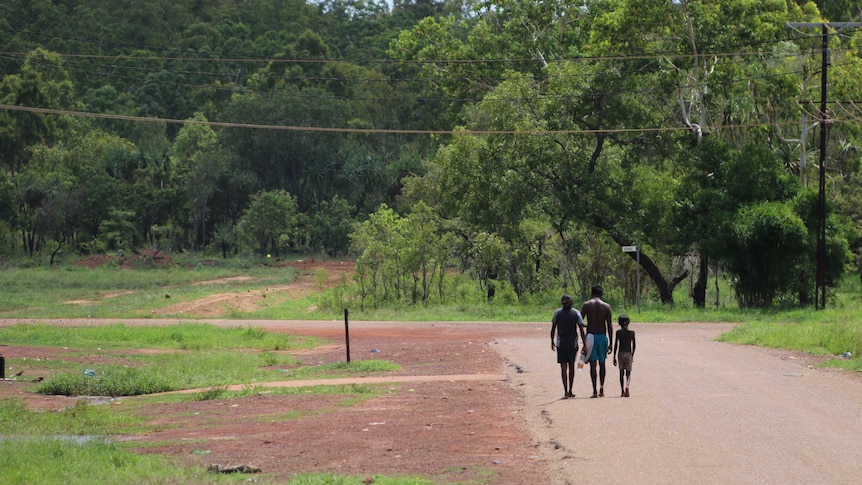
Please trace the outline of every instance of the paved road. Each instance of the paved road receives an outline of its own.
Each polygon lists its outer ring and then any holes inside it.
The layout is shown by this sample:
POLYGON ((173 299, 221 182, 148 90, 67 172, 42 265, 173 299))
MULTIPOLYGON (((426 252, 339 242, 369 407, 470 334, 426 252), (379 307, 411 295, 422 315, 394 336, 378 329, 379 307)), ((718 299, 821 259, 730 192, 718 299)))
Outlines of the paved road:
POLYGON ((592 399, 588 369, 576 375, 574 389, 577 399, 561 400, 563 389, 546 329, 534 338, 517 338, 502 340, 494 346, 510 363, 511 378, 524 397, 525 414, 539 445, 551 456, 553 483, 712 484, 817 484, 862 483, 862 381, 856 375, 813 369, 782 352, 717 342, 713 338, 732 327, 719 324, 632 325, 638 340, 630 398, 620 398, 618 371, 609 361, 604 398, 592 399))

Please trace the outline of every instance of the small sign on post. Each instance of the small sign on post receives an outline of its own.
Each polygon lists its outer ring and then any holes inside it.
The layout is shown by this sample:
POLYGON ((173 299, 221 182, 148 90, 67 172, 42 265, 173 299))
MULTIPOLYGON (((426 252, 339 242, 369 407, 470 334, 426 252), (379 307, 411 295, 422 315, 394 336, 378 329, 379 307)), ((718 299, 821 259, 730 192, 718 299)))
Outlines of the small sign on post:
POLYGON ((636 278, 637 306, 637 312, 640 313, 641 302, 640 279, 640 254, 639 247, 635 245, 630 245, 626 246, 622 246, 622 251, 626 253, 636 253, 636 258, 637 274, 636 278))

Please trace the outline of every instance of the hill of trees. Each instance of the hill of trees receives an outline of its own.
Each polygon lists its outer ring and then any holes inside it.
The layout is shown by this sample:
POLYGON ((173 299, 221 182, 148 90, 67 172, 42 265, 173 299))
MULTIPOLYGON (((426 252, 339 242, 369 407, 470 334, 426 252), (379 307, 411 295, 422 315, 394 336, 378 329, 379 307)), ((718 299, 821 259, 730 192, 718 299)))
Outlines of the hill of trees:
POLYGON ((820 120, 822 31, 791 27, 790 22, 848 21, 859 15, 848 2, 776 0, 397 1, 203 0, 184 2, 161 0, 10 0, 0 6, 0 256, 54 259, 59 255, 131 251, 146 247, 213 254, 317 252, 355 256, 363 297, 376 304, 394 299, 422 303, 446 299, 445 276, 453 266, 471 275, 489 299, 503 290, 522 297, 566 290, 583 296, 594 283, 633 300, 638 287, 663 303, 672 303, 675 286, 690 280, 694 303, 705 307, 709 277, 728 275, 741 306, 758 307, 783 302, 811 305, 816 285, 815 258, 819 227, 818 184, 821 158, 826 176, 825 283, 832 287, 848 270, 857 271, 862 225, 859 140, 861 69, 859 28, 829 29, 828 122, 820 120), (821 129, 828 139, 827 152, 820 154, 821 129), (623 253, 619 246, 637 246, 638 252, 623 253))

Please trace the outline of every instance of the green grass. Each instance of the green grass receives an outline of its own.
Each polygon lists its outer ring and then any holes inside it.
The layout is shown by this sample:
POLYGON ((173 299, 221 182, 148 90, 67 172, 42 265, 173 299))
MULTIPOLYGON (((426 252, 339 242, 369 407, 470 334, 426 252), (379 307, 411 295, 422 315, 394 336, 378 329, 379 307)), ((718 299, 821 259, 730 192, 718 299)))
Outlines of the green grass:
MULTIPOLYGON (((327 473, 299 474, 285 482, 275 482, 265 475, 231 474, 216 474, 197 467, 189 467, 172 458, 155 454, 140 454, 129 451, 125 445, 97 439, 83 441, 65 438, 23 438, 0 440, 0 454, 3 458, 3 466, 0 470, 0 480, 5 485, 114 485, 123 483, 146 484, 168 483, 199 484, 248 483, 284 483, 288 485, 362 485, 367 477, 344 476, 327 473)), ((373 475, 375 485, 430 485, 436 482, 419 477, 406 477, 373 475)))
POLYGON ((97 439, 81 442, 65 438, 32 438, 10 439, 0 440, 0 454, 3 458, 3 466, 0 472, 0 481, 7 485, 28 484, 53 485, 114 485, 120 483, 218 483, 240 482, 237 478, 230 479, 213 476, 209 478, 203 469, 188 468, 165 456, 133 453, 121 445, 97 439))
POLYGON ((130 364, 81 365, 76 371, 53 374, 39 384, 37 391, 44 394, 78 396, 84 395, 107 396, 128 396, 197 388, 242 384, 249 386, 264 382, 347 376, 392 370, 400 367, 387 361, 373 360, 328 364, 313 366, 299 366, 294 358, 288 355, 273 355, 242 352, 221 351, 217 352, 186 352, 155 355, 125 355, 130 364), (271 366, 297 366, 294 369, 275 368, 271 366))
POLYGON ((317 474, 304 474, 298 475, 288 482, 287 485, 361 485, 365 483, 373 483, 376 485, 430 485, 436 482, 418 477, 391 477, 376 475, 372 477, 373 482, 369 482, 366 477, 341 476, 333 474, 315 473, 317 474))
POLYGON ((190 322, 166 326, 128 326, 122 323, 100 326, 61 327, 44 324, 18 324, 7 327, 0 327, 0 340, 6 344, 51 346, 84 349, 136 349, 140 348, 184 350, 217 350, 221 349, 244 350, 250 349, 263 350, 294 350, 304 348, 311 348, 319 344, 318 339, 271 332, 250 326, 225 328, 203 323, 190 322))
MULTIPOLYGON (((254 328, 223 328, 206 324, 186 323, 171 326, 133 327, 117 324, 100 327, 56 327, 44 324, 32 325, 20 324, 0 329, 0 340, 8 344, 63 347, 75 353, 79 349, 90 349, 87 355, 99 360, 107 358, 118 363, 102 364, 71 364, 60 359, 38 362, 40 367, 54 371, 36 388, 39 393, 62 395, 130 396, 184 389, 243 384, 250 386, 263 382, 354 375, 392 370, 398 367, 389 362, 377 359, 303 367, 296 358, 280 351, 311 347, 319 341, 309 338, 301 338, 254 328), (139 349, 163 349, 162 353, 144 355, 112 349, 139 349)), ((15 368, 24 367, 37 361, 9 358, 6 365, 15 368)))
POLYGON ((22 403, 15 399, 0 400, 0 432, 4 437, 21 436, 100 436, 115 433, 119 430, 139 424, 142 420, 134 416, 114 414, 108 406, 92 406, 83 401, 79 401, 76 405, 59 412, 48 412, 40 413, 27 410, 22 403))
POLYGON ((7 318, 150 318, 153 310, 172 304, 198 299, 214 293, 234 291, 251 291, 291 282, 297 273, 292 268, 271 266, 260 262, 240 260, 188 261, 162 268, 140 269, 121 269, 113 265, 106 265, 92 269, 68 264, 49 267, 44 266, 23 268, 9 267, 0 272, 0 316, 7 318), (247 279, 224 280, 241 275, 247 279))

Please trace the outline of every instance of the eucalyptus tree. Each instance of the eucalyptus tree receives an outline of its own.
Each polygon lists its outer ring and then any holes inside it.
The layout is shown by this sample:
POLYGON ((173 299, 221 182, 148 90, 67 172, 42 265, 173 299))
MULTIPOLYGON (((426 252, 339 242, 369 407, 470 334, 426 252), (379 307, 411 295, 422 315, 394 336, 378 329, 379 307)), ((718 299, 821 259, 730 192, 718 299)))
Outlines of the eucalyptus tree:
POLYGON ((862 180, 862 126, 858 121, 862 115, 859 105, 855 100, 862 86, 862 30, 858 28, 830 38, 830 45, 834 46, 832 53, 833 62, 829 67, 829 110, 834 122, 829 132, 828 158, 826 167, 827 197, 834 206, 835 212, 845 218, 848 231, 849 243, 856 256, 856 270, 862 276, 862 203, 860 199, 862 180))
POLYGON ((407 299, 413 304, 427 304, 432 295, 432 290, 436 287, 439 301, 444 302, 444 286, 445 272, 449 265, 454 236, 445 226, 435 209, 420 201, 412 206, 411 212, 405 216, 400 215, 383 203, 366 221, 355 223, 350 234, 351 252, 356 255, 357 280, 359 284, 362 306, 369 298, 375 307, 381 303, 407 299))
POLYGON ((227 169, 224 153, 218 146, 218 136, 211 127, 201 124, 208 120, 198 112, 192 120, 200 123, 186 124, 178 134, 173 146, 172 163, 175 171, 176 183, 185 189, 186 203, 191 213, 192 233, 192 248, 197 249, 206 247, 212 228, 210 222, 210 202, 216 192, 219 181, 227 169))

